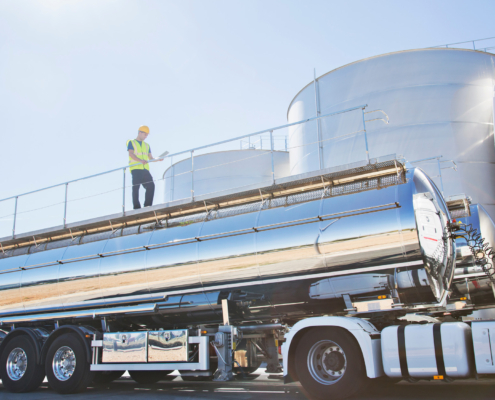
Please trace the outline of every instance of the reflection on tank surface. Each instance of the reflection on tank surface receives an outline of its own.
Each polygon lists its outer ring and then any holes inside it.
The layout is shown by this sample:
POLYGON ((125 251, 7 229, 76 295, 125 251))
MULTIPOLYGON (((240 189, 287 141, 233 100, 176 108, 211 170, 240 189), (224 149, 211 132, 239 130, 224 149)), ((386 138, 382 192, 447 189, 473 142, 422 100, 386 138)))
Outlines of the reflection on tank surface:
POLYGON ((90 237, 62 248, 54 260, 52 251, 38 252, 36 256, 43 254, 44 265, 36 267, 29 264, 29 256, 0 258, 2 314, 24 312, 19 306, 29 310, 38 302, 39 310, 120 305, 151 301, 156 302, 158 313, 154 318, 160 324, 175 321, 203 323, 222 320, 221 299, 229 300, 234 319, 245 320, 296 319, 305 316, 341 312, 348 307, 342 298, 325 289, 326 297, 318 299, 309 288, 317 282, 330 287, 334 279, 349 288, 357 287, 351 296, 367 296, 366 286, 370 285, 369 294, 373 294, 386 283, 370 284, 368 275, 389 277, 387 300, 415 304, 436 303, 444 297, 453 275, 453 246, 443 234, 449 215, 441 196, 429 178, 420 169, 410 169, 405 176, 401 173, 374 179, 374 183, 349 184, 260 200, 245 205, 195 214, 181 219, 171 227, 156 226, 141 233, 136 228, 127 235, 92 242, 90 237), (25 270, 16 270, 21 261, 25 270), (431 222, 438 229, 431 231, 431 222))
POLYGON ((144 331, 139 332, 104 333, 103 338, 102 362, 120 362, 124 361, 131 362, 147 362, 147 356, 146 358, 148 332, 144 331), (121 358, 123 353, 125 353, 125 357, 121 358))
POLYGON ((358 275, 338 277, 321 280, 315 283, 311 284, 309 292, 310 299, 330 299, 339 298, 345 295, 354 295, 371 294, 374 292, 390 291, 389 279, 393 277, 390 275, 366 274, 362 274, 358 275))
MULTIPOLYGON (((331 299, 342 299, 345 295, 355 305, 356 302, 364 302, 388 299, 386 309, 390 308, 393 303, 392 299, 410 302, 421 302, 421 299, 425 300, 431 295, 427 269, 422 268, 399 272, 396 270, 394 274, 382 274, 370 273, 336 277, 324 279, 311 284, 309 290, 309 297, 312 299, 324 300, 331 299)), ((430 297, 430 302, 435 300, 430 297)))
POLYGON ((148 333, 148 362, 188 361, 188 330, 170 330, 168 331, 153 331, 148 333))
MULTIPOLYGON (((59 266, 58 289, 64 309, 72 308, 76 308, 88 302, 88 298, 98 303, 106 295, 100 290, 99 279, 99 274, 100 258, 93 258, 93 259, 64 264, 59 266)), ((106 241, 101 240, 84 244, 84 249, 91 254, 101 253, 103 251, 106 241)), ((81 255, 81 245, 76 246, 69 246, 64 254, 64 259, 72 259, 81 255)))

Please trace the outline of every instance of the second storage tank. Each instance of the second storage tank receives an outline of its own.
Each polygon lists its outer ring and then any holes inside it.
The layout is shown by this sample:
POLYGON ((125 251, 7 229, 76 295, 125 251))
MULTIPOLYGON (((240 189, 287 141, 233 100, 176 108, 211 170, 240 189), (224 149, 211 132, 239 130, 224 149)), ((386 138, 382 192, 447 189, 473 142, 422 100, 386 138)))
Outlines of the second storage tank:
MULTIPOLYGON (((166 170, 163 176, 165 184, 164 201, 168 202, 182 199, 191 198, 193 191, 195 197, 207 194, 221 192, 225 190, 230 190, 255 184, 263 184, 270 185, 272 181, 272 156, 270 151, 250 149, 251 150, 237 150, 208 153, 183 160, 176 163, 166 170)), ((273 151, 273 160, 275 179, 289 175, 289 153, 282 151, 273 151)))

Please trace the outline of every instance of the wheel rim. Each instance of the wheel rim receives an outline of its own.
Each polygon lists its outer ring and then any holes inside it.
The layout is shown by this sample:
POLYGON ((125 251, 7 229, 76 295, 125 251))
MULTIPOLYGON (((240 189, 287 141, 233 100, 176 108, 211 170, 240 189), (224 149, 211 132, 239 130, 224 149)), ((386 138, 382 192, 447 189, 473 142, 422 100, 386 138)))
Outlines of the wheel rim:
POLYGON ((76 359, 74 351, 68 346, 63 346, 57 350, 54 356, 52 365, 54 374, 56 378, 60 381, 66 381, 71 378, 75 370, 76 366, 76 359))
POLYGON ((14 348, 10 353, 7 359, 7 374, 10 379, 14 381, 20 380, 24 375, 26 371, 27 367, 27 356, 24 350, 20 348, 14 348))
POLYGON ((333 341, 327 340, 323 340, 314 344, 308 353, 308 369, 312 377, 321 384, 326 385, 330 385, 339 381, 343 376, 346 370, 347 362, 345 354, 341 347, 333 341))

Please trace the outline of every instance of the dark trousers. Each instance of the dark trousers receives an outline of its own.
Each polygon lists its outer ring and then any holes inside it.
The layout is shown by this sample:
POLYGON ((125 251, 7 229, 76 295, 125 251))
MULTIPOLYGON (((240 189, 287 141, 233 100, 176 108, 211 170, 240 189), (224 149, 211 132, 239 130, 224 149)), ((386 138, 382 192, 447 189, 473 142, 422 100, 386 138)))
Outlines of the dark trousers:
POLYGON ((148 170, 143 169, 143 170, 131 170, 132 178, 132 190, 133 208, 136 209, 142 208, 139 201, 139 190, 141 184, 145 189, 145 197, 144 208, 152 205, 153 201, 155 186, 152 176, 148 170))

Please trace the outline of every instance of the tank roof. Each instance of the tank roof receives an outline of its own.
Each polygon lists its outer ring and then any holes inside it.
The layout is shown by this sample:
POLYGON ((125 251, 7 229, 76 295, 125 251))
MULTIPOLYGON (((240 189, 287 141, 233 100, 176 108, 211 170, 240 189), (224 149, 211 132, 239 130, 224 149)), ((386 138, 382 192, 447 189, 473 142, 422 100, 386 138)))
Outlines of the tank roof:
MULTIPOLYGON (((344 65, 336 68, 327 72, 316 78, 318 80, 323 77, 339 70, 355 64, 377 58, 398 54, 405 53, 425 51, 461 51, 477 53, 485 54, 493 57, 495 54, 490 53, 483 51, 467 49, 455 48, 439 48, 433 47, 431 48, 425 48, 405 50, 398 51, 386 53, 382 54, 361 59, 344 65)), ((311 81, 300 90, 294 97, 291 101, 288 107, 287 114, 287 121, 289 112, 294 101, 299 95, 302 92, 309 86, 313 84, 314 81, 311 81)))

